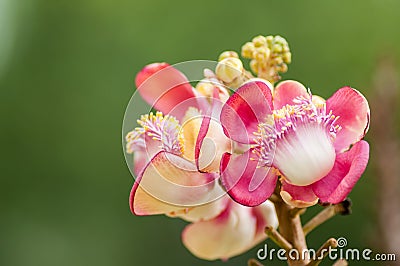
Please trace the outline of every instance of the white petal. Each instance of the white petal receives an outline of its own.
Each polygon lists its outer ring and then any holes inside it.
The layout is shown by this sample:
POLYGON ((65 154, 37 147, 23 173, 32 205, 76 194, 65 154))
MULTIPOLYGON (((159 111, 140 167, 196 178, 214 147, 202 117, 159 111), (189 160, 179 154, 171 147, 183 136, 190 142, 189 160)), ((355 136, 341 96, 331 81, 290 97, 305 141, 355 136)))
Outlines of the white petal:
POLYGON ((191 222, 206 221, 216 217, 223 212, 226 208, 230 200, 230 198, 226 195, 212 202, 199 206, 188 209, 178 212, 174 212, 173 214, 169 214, 170 217, 178 217, 187 221, 191 222))
POLYGON ((185 246, 195 255, 200 258, 208 260, 225 259, 238 255, 244 252, 252 245, 256 231, 256 227, 257 223, 256 218, 252 213, 252 209, 233 202, 231 202, 231 205, 222 213, 217 217, 209 221, 196 222, 189 225, 185 228, 182 234, 182 240, 185 246))
POLYGON ((316 123, 301 123, 294 129, 289 129, 282 138, 277 140, 274 160, 273 165, 278 168, 291 184, 301 186, 309 185, 319 180, 329 173, 333 166, 335 161, 335 151, 331 137, 324 127, 324 126, 315 122, 316 123))
POLYGON ((166 213, 173 211, 177 211, 200 206, 213 201, 225 194, 217 182, 215 174, 203 173, 198 172, 196 166, 192 163, 176 155, 165 152, 160 152, 153 158, 138 177, 132 190, 130 202, 132 211, 136 214, 143 215, 166 213))

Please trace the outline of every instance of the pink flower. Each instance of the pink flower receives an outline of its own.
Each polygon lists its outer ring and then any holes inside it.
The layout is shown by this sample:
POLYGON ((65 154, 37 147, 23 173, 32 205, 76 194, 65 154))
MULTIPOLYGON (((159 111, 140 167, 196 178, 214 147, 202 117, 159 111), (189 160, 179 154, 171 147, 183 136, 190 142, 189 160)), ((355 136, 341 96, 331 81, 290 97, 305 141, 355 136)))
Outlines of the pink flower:
POLYGON ((161 112, 142 116, 138 122, 141 126, 127 134, 127 153, 134 153, 134 171, 137 176, 130 195, 130 208, 135 215, 148 215, 163 214, 173 217, 178 217, 190 222, 182 232, 182 243, 195 255, 206 260, 224 259, 241 254, 266 238, 264 231, 265 225, 278 226, 275 210, 271 202, 267 201, 260 205, 252 208, 241 205, 231 200, 220 185, 218 172, 222 154, 231 150, 231 142, 224 134, 218 119, 223 103, 219 100, 221 95, 228 94, 216 85, 211 95, 205 95, 193 88, 182 73, 165 63, 156 63, 145 67, 136 77, 136 83, 141 96, 151 105, 161 112))
POLYGON ((245 83, 229 98, 223 107, 220 119, 226 135, 233 140, 240 143, 249 144, 249 149, 241 155, 224 154, 221 164, 221 180, 229 195, 236 201, 247 206, 256 206, 269 198, 274 191, 279 175, 282 184, 280 193, 285 202, 297 207, 305 207, 313 205, 319 201, 330 203, 338 203, 344 200, 365 170, 369 156, 369 144, 362 140, 369 127, 370 112, 367 100, 361 93, 350 87, 342 87, 326 101, 320 97, 311 95, 301 83, 294 81, 282 81, 274 90, 270 83, 260 79, 256 79, 245 83))

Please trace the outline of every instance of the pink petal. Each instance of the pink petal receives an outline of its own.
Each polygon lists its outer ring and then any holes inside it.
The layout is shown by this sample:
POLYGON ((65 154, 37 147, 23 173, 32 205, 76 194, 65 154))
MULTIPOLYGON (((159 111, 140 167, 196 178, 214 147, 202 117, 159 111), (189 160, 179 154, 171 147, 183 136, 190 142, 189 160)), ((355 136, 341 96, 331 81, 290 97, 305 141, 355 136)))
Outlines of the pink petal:
POLYGON ((202 116, 202 121, 196 141, 195 150, 195 159, 196 165, 200 171, 209 172, 217 172, 219 169, 220 161, 223 154, 230 151, 231 147, 230 139, 224 135, 219 119, 223 103, 218 98, 218 90, 214 90, 214 96, 212 100, 212 104, 205 115, 202 116))
POLYGON ((137 75, 135 81, 139 92, 146 102, 156 109, 166 114, 177 115, 178 118, 181 118, 186 110, 189 106, 197 107, 197 101, 192 87, 186 77, 178 70, 166 63, 156 63, 145 66, 137 75))
POLYGON ((274 228, 278 228, 278 219, 276 213, 275 208, 273 203, 269 201, 265 201, 265 202, 258 206, 254 207, 252 207, 253 214, 256 218, 257 219, 257 223, 256 234, 254 240, 254 246, 265 239, 266 239, 265 228, 266 226, 270 226, 274 228))
POLYGON ((208 109, 206 114, 203 117, 202 121, 196 141, 195 150, 195 160, 197 168, 200 169, 199 165, 200 149, 203 143, 203 141, 207 134, 210 124, 214 106, 217 99, 218 99, 217 92, 216 88, 215 88, 213 93, 212 104, 208 109))
POLYGON ((143 138, 143 144, 144 146, 139 149, 140 150, 135 151, 133 156, 134 162, 134 173, 137 177, 138 176, 152 158, 158 153, 162 150, 162 145, 161 141, 157 140, 155 140, 151 137, 147 135, 147 133, 146 132, 143 138))
POLYGON ((261 167, 257 167, 258 163, 256 157, 251 150, 249 150, 241 155, 232 155, 228 153, 225 153, 221 161, 221 168, 220 172, 222 185, 223 185, 230 196, 237 202, 246 206, 256 206, 266 201, 272 194, 276 186, 277 176, 271 168, 261 167))
POLYGON ((220 118, 226 135, 233 140, 243 143, 253 143, 253 133, 257 131, 257 127, 259 123, 264 122, 268 115, 272 113, 272 98, 271 91, 272 85, 269 84, 260 80, 254 80, 244 84, 229 98, 224 106, 223 106, 220 118))
POLYGON ((134 162, 133 171, 136 176, 138 176, 140 172, 144 169, 148 162, 147 155, 146 151, 144 149, 139 151, 134 152, 133 159, 134 162))
POLYGON ((370 111, 368 103, 365 97, 358 91, 349 87, 345 87, 338 90, 335 94, 326 101, 326 107, 328 112, 332 109, 333 115, 341 117, 336 121, 342 128, 337 134, 335 142, 335 149, 340 152, 348 149, 350 145, 355 143, 364 137, 369 127, 370 111))
POLYGON ((319 197, 322 202, 327 202, 335 204, 344 200, 350 192, 363 173, 367 165, 369 157, 369 144, 364 141, 359 141, 348 151, 337 155, 335 164, 332 170, 327 176, 313 184, 312 183, 312 188, 315 194, 319 197))
POLYGON ((195 95, 196 103, 198 110, 202 110, 201 111, 206 113, 210 106, 209 99, 208 97, 203 95, 200 93, 195 89, 193 91, 195 95))
POLYGON ((147 65, 136 75, 135 79, 135 83, 136 87, 140 87, 144 81, 157 72, 160 71, 165 68, 169 67, 171 66, 167 63, 163 62, 161 63, 155 63, 147 65))
POLYGON ((216 180, 216 175, 199 173, 194 164, 176 155, 162 151, 155 155, 137 178, 131 192, 130 199, 130 205, 132 212, 138 215, 144 215, 168 213, 205 204, 210 202, 222 196, 225 192, 221 189, 216 180))
POLYGON ((183 243, 189 250, 192 253, 199 258, 207 260, 226 259, 240 254, 252 247, 257 227, 257 219, 252 213, 252 209, 238 204, 231 201, 231 203, 226 210, 217 217, 211 220, 193 223, 187 226, 182 233, 182 239, 183 243))
POLYGON ((274 109, 280 109, 284 106, 288 104, 293 106, 293 100, 297 97, 301 97, 309 98, 310 96, 307 91, 305 87, 300 83, 296 81, 292 80, 288 80, 286 81, 280 82, 274 90, 273 99, 273 103, 274 109))
POLYGON ((303 208, 308 207, 314 205, 318 202, 318 198, 314 193, 311 186, 298 186, 290 184, 284 180, 282 180, 282 184, 281 191, 280 193, 283 200, 288 204, 295 207, 299 208, 303 208))
POLYGON ((203 117, 199 132, 196 142, 195 149, 195 160, 197 168, 200 170, 199 161, 200 153, 200 149, 203 144, 204 139, 206 136, 207 135, 211 120, 211 116, 207 115, 203 116, 203 117))

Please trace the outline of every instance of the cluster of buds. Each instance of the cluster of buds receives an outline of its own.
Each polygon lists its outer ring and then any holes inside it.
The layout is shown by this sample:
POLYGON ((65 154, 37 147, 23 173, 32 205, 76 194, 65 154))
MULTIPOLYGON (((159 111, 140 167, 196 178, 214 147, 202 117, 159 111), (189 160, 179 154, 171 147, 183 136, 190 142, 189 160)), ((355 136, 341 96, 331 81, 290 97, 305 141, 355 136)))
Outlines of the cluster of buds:
POLYGON ((291 55, 290 50, 288 44, 286 40, 280 36, 267 36, 265 37, 261 35, 253 38, 252 42, 247 42, 242 48, 242 56, 245 58, 251 59, 250 63, 250 67, 253 72, 259 77, 267 80, 273 83, 277 82, 280 78, 279 73, 285 73, 288 68, 287 64, 291 63, 291 55))

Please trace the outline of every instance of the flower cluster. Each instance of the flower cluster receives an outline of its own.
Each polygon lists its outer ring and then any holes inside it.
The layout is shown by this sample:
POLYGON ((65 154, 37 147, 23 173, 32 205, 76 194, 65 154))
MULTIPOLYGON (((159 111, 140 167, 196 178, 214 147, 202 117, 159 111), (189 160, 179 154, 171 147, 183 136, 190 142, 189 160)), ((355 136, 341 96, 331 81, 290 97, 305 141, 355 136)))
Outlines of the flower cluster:
POLYGON ((237 53, 230 51, 222 53, 214 70, 204 69, 204 77, 194 88, 184 74, 166 63, 151 64, 142 69, 136 77, 136 84, 140 96, 158 112, 143 115, 138 121, 139 126, 126 135, 126 152, 133 154, 135 179, 130 198, 130 208, 135 215, 149 215, 162 214, 183 219, 191 223, 182 232, 182 242, 194 255, 207 260, 224 259, 243 253, 265 239, 264 228, 277 228, 278 222, 274 206, 269 200, 273 194, 278 195, 288 206, 300 208, 312 206, 318 202, 332 204, 340 203, 346 198, 366 168, 369 155, 369 144, 363 140, 369 126, 369 106, 364 96, 353 88, 343 87, 326 100, 312 93, 299 82, 290 80, 272 84, 280 79, 279 73, 286 72, 291 59, 291 54, 286 40, 279 36, 258 36, 242 47, 242 56, 251 59, 250 67, 255 76, 245 69, 237 53))
POLYGON ((134 154, 134 171, 136 178, 130 197, 131 211, 137 215, 147 215, 164 214, 171 217, 179 217, 191 223, 182 232, 182 242, 192 253, 201 258, 210 260, 225 259, 241 254, 265 239, 264 228, 268 226, 277 227, 277 219, 272 202, 266 201, 256 207, 248 207, 237 203, 229 197, 219 183, 219 174, 220 160, 225 152, 233 152, 230 139, 224 135, 219 118, 222 106, 229 96, 225 88, 216 84, 217 79, 212 73, 193 88, 182 73, 165 63, 158 63, 147 66, 137 75, 136 84, 143 99, 158 110, 156 114, 144 114, 138 122, 139 126, 126 135, 126 152, 134 154))

